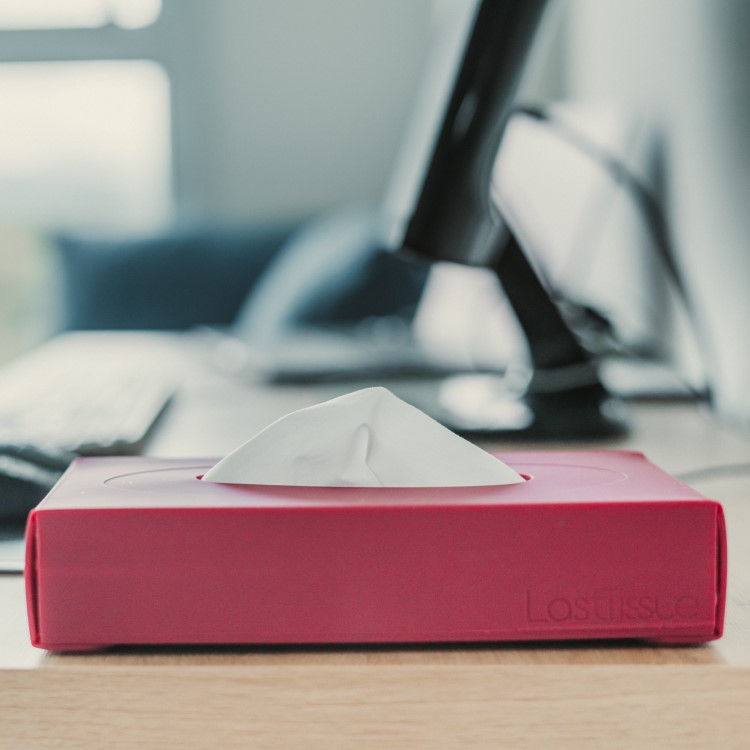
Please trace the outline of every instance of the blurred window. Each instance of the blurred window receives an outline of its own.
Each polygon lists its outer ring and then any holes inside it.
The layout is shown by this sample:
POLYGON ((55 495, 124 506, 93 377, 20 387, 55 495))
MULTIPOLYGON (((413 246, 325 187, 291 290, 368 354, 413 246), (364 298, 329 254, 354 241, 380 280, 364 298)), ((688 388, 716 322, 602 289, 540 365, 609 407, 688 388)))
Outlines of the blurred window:
MULTIPOLYGON (((162 0, 0 0, 0 99, 3 113, 0 119, 0 364, 22 352, 55 330, 56 259, 47 237, 57 229, 88 229, 142 232, 158 229, 173 215, 171 90, 166 70, 174 68, 175 38, 162 19, 162 0)), ((175 3, 171 12, 176 21, 185 5, 175 3)))
POLYGON ((1 0, 0 5, 0 28, 7 29, 95 28, 111 24, 130 29, 142 28, 153 24, 161 13, 161 0, 1 0))
POLYGON ((150 61, 94 61, 49 63, 8 63, 0 65, 0 100, 5 114, 0 119, 0 220, 53 228, 149 228, 163 222, 169 211, 170 176, 169 87, 162 66, 150 61))

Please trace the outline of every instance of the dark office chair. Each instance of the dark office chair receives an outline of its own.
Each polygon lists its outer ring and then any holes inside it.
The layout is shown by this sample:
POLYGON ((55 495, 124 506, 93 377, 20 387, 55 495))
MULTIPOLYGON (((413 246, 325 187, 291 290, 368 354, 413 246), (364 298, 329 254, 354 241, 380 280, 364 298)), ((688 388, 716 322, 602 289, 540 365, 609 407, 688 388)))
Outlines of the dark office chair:
POLYGON ((66 330, 143 329, 179 330, 198 325, 231 326, 240 336, 269 338, 295 327, 349 326, 370 317, 395 316, 411 320, 426 280, 427 270, 397 258, 378 246, 375 215, 365 209, 345 211, 303 223, 291 223, 239 230, 202 229, 178 231, 141 239, 107 239, 64 235, 58 238, 63 274, 63 309, 61 328, 66 330))
POLYGON ((141 238, 109 238, 66 234, 57 238, 62 268, 62 316, 60 327, 64 330, 102 330, 139 329, 182 330, 198 324, 225 326, 233 321, 246 296, 284 244, 298 227, 297 222, 246 229, 203 228, 178 230, 141 238))

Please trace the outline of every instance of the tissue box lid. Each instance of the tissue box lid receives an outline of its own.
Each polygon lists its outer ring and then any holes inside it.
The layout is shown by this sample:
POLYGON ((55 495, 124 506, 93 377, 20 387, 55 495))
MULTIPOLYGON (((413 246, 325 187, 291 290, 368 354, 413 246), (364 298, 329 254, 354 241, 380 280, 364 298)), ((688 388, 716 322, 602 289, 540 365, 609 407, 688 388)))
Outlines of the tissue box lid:
POLYGON ((705 502, 706 498, 652 464, 641 453, 622 451, 553 451, 549 452, 509 452, 495 454, 529 480, 520 484, 484 487, 373 488, 343 487, 308 487, 204 483, 198 478, 215 463, 215 459, 160 459, 141 457, 78 458, 35 512, 69 509, 162 508, 262 508, 338 506, 351 502, 359 507, 386 505, 493 505, 662 501, 705 502))

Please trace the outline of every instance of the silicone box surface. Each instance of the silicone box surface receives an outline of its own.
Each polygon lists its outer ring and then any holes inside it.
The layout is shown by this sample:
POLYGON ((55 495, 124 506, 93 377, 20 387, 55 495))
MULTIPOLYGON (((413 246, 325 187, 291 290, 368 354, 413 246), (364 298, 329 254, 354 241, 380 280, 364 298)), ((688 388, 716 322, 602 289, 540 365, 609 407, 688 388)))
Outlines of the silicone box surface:
POLYGON ((222 644, 425 642, 627 638, 679 643, 705 642, 722 635, 726 577, 726 540, 721 506, 680 483, 634 452, 516 452, 497 456, 528 478, 524 483, 500 487, 403 489, 274 487, 209 484, 198 479, 213 461, 136 458, 87 458, 77 460, 30 517, 27 532, 26 586, 31 638, 34 645, 53 650, 80 650, 118 644, 222 644))

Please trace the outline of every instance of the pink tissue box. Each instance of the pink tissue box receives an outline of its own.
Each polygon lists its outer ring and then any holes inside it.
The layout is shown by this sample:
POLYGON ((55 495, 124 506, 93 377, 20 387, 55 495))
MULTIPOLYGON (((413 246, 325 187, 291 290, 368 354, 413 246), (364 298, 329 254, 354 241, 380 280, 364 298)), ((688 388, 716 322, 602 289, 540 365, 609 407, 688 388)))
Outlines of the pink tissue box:
POLYGON ((27 532, 26 586, 31 637, 34 646, 60 651, 99 648, 116 644, 265 644, 500 641, 567 639, 634 638, 666 643, 696 643, 718 638, 722 633, 726 580, 726 536, 721 506, 666 474, 635 452, 508 452, 497 456, 528 478, 524 483, 498 487, 405 489, 276 487, 211 484, 198 480, 214 461, 137 458, 87 458, 77 460, 30 517, 27 532))

